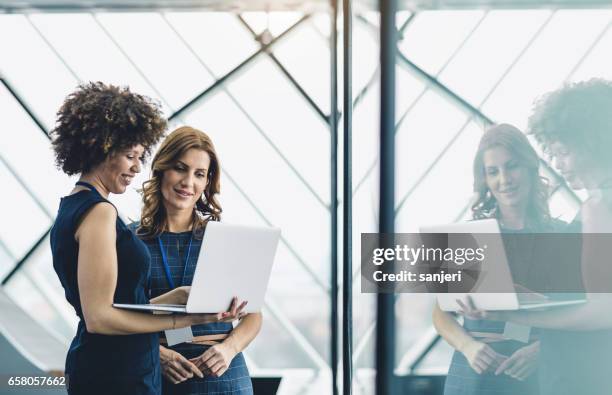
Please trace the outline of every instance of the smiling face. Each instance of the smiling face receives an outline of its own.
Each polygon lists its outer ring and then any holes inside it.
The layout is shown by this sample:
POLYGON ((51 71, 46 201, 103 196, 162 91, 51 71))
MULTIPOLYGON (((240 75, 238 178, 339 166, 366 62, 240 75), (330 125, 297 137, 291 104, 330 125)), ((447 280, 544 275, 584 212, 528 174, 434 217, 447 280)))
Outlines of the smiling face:
POLYGON ((507 149, 501 146, 495 146, 484 151, 483 157, 483 161, 485 180, 486 185, 496 200, 500 209, 515 207, 526 205, 531 191, 531 183, 528 168, 520 163, 514 155, 507 149))
POLYGON ((585 164, 580 161, 574 151, 568 148, 565 144, 558 142, 554 142, 550 144, 550 155, 551 155, 554 168, 558 170, 571 188, 577 190, 584 188, 584 182, 583 180, 587 173, 585 164))
POLYGON ((126 150, 119 151, 110 156, 102 163, 97 167, 96 172, 105 189, 110 193, 119 194, 124 193, 136 174, 140 172, 145 148, 141 145, 136 145, 126 150))
POLYGON ((197 201, 201 198, 208 181, 208 173, 211 161, 209 154, 205 151, 193 148, 186 151, 174 164, 170 169, 164 171, 162 176, 161 189, 164 205, 168 211, 193 210, 197 201))

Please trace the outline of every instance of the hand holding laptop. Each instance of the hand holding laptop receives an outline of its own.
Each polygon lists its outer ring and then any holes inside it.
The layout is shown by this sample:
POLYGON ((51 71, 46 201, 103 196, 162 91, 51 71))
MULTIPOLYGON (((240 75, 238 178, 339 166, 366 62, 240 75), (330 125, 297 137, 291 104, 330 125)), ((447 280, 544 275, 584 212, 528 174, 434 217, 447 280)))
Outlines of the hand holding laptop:
POLYGON ((220 322, 231 322, 242 319, 247 314, 244 310, 248 302, 248 301, 239 302, 237 297, 234 297, 227 311, 211 314, 207 313, 203 314, 191 314, 177 315, 175 316, 176 328, 184 327, 201 324, 220 322))
POLYGON ((473 299, 470 295, 466 295, 464 302, 460 299, 455 299, 460 308, 457 311, 457 313, 469 319, 476 320, 480 320, 507 321, 507 311, 499 311, 483 310, 476 307, 473 299))
POLYGON ((186 305, 190 291, 191 291, 191 286, 181 286, 173 289, 169 291, 150 300, 150 304, 165 304, 186 305))
POLYGON ((250 301, 247 309, 240 304, 236 304, 236 308, 240 308, 240 312, 259 312, 263 306, 276 250, 280 237, 280 229, 275 228, 232 225, 215 222, 209 222, 206 228, 192 282, 185 303, 169 302, 179 295, 184 295, 187 288, 168 298, 164 294, 155 299, 149 304, 130 304, 114 303, 113 307, 144 311, 160 311, 203 315, 200 319, 210 323, 215 314, 209 314, 226 308, 238 294, 239 298, 250 301))

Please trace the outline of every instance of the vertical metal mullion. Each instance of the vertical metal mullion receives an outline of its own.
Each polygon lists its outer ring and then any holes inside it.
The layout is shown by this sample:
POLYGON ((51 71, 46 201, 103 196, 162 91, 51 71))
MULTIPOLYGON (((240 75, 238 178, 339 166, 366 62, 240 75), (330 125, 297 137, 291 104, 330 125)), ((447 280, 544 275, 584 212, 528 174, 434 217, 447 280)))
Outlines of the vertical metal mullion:
POLYGON ((330 33, 330 113, 329 117, 331 149, 330 156, 330 179, 331 249, 331 285, 330 289, 331 301, 331 315, 330 319, 331 331, 331 359, 330 363, 332 375, 332 395, 338 395, 338 278, 338 195, 337 191, 338 183, 338 132, 337 61, 337 32, 338 0, 331 0, 330 21, 331 28, 330 33))
MULTIPOLYGON (((395 71, 397 48, 397 31, 395 22, 397 7, 396 0, 379 1, 380 9, 380 51, 381 73, 380 116, 380 164, 379 233, 394 234, 395 213, 394 209, 395 181, 395 71)), ((376 395, 390 395, 394 393, 395 332, 394 301, 394 294, 378 294, 377 299, 376 365, 376 395)))
POLYGON ((351 167, 352 155, 351 139, 352 129, 352 13, 351 0, 343 0, 343 152, 343 256, 343 332, 342 340, 343 346, 343 394, 348 395, 352 394, 352 171, 351 167))

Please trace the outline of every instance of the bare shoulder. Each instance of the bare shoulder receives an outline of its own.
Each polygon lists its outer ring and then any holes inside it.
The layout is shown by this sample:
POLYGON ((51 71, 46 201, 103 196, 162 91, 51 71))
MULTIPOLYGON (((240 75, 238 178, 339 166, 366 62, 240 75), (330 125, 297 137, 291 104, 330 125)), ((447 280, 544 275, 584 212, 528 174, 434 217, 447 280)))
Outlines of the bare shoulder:
POLYGON ((108 231, 114 231, 115 222, 117 217, 117 212, 115 207, 109 202, 101 202, 92 206, 82 217, 75 234, 75 239, 78 241, 81 236, 86 233, 96 233, 108 231))

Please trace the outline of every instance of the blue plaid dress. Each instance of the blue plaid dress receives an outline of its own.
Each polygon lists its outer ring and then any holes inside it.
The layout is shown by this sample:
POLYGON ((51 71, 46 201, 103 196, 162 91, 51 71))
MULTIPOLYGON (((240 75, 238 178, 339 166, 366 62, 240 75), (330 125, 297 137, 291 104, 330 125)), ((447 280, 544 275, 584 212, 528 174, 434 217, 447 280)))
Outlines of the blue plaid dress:
MULTIPOLYGON (((173 384, 164 378, 162 382, 162 391, 163 395, 172 394, 180 395, 195 394, 211 394, 220 395, 224 394, 245 395, 253 394, 252 385, 249 372, 243 355, 239 353, 233 359, 228 370, 220 377, 206 376, 202 379, 195 377, 179 384, 173 384)), ((184 264, 192 231, 179 233, 164 232, 160 237, 167 259, 173 281, 176 286, 185 285, 191 285, 193 278, 202 242, 200 238, 193 238, 183 284, 180 283, 185 269, 184 264)), ((151 267, 149 289, 151 299, 171 290, 165 274, 159 243, 156 239, 143 240, 149 249, 151 256, 151 267)), ((215 323, 192 326, 193 335, 197 336, 228 333, 234 328, 231 323, 215 323)), ((189 359, 200 355, 210 346, 188 343, 184 343, 169 347, 189 359)))

